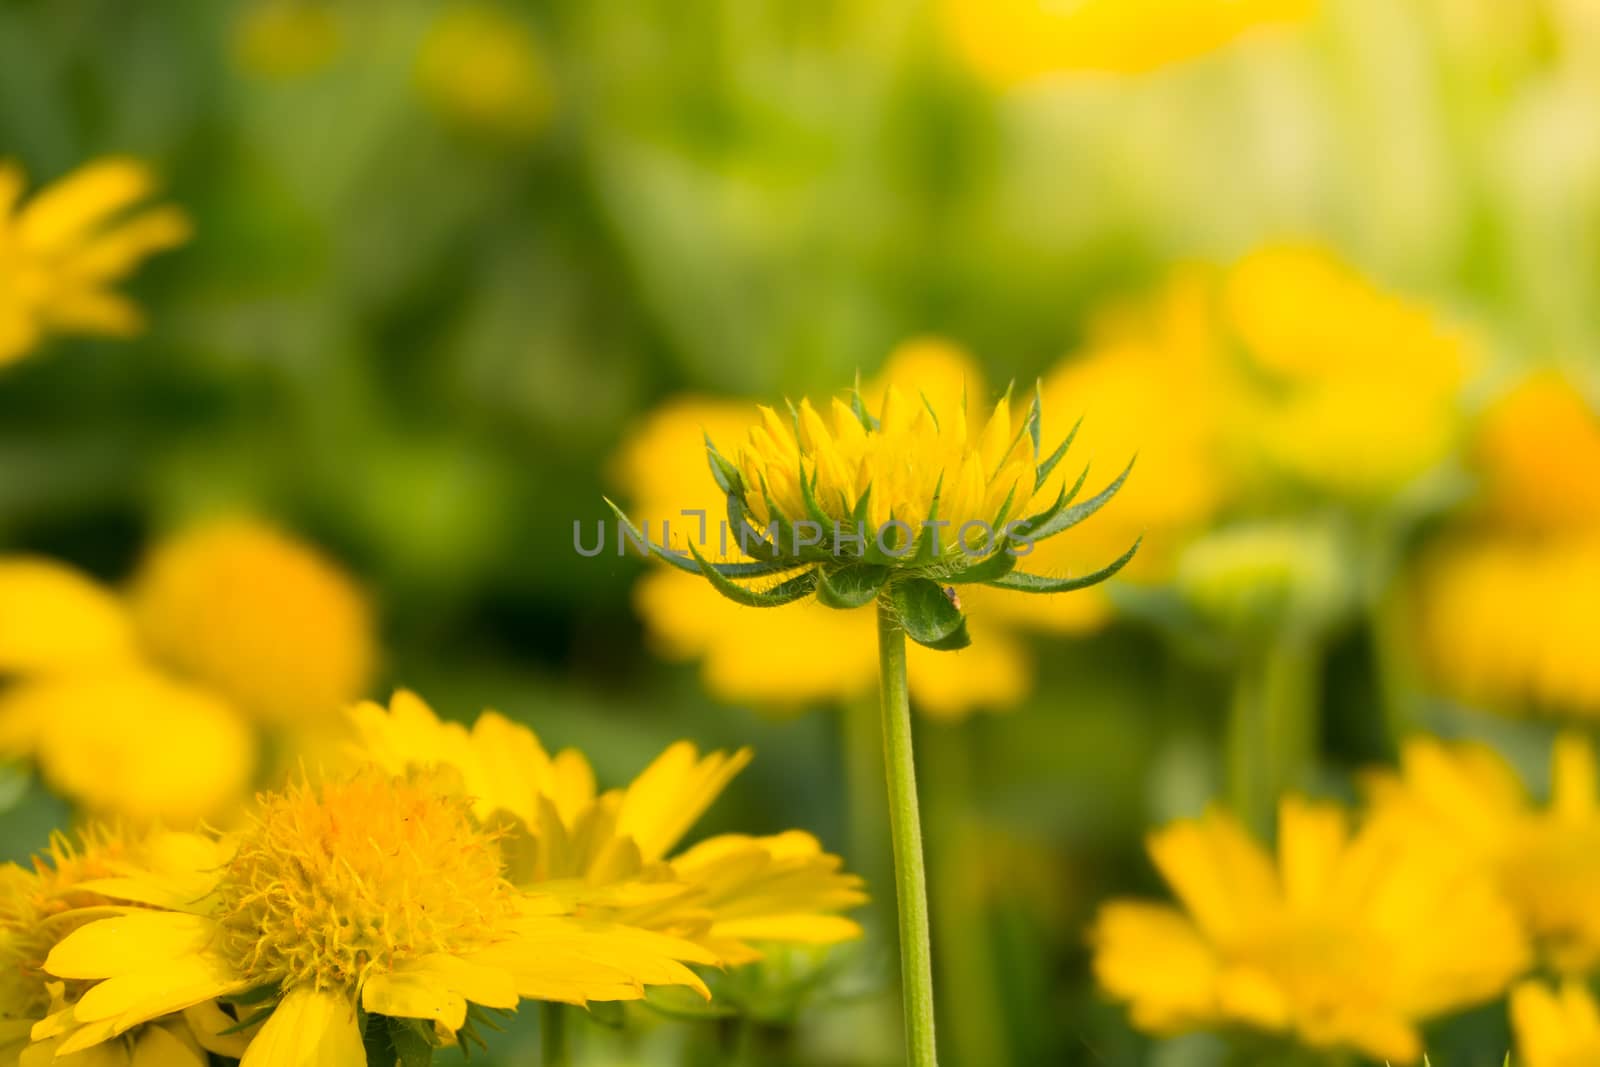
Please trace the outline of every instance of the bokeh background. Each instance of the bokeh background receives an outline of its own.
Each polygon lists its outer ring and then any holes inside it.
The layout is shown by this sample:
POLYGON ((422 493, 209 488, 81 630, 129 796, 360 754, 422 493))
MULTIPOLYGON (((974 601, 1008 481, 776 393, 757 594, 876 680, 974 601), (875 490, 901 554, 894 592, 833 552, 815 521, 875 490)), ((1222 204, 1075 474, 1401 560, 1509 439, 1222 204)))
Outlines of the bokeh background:
MULTIPOLYGON (((605 782, 622 783, 671 739, 756 748, 756 758, 700 830, 809 828, 874 884, 867 939, 790 974, 748 979, 748 1019, 678 1018, 621 1038, 599 1021, 581 1039, 597 1062, 894 1063, 899 1056, 887 868, 855 736, 871 736, 872 682, 835 679, 845 650, 797 625, 772 636, 793 654, 723 671, 699 602, 650 586, 643 560, 576 556, 572 527, 605 519, 604 493, 640 505, 653 483, 703 470, 692 405, 828 395, 875 374, 906 343, 960 348, 990 388, 1043 378, 1084 427, 1076 446, 1104 482, 1139 450, 1127 515, 1090 529, 1063 570, 1109 560, 1137 534, 1149 536, 1149 567, 1072 609, 974 607, 976 645, 925 680, 919 729, 946 1054, 951 1063, 1221 1065, 1230 1047, 1213 1037, 1147 1038, 1094 986, 1086 929, 1107 896, 1165 894, 1142 849, 1150 828, 1232 796, 1226 722, 1255 663, 1287 663, 1293 699, 1315 711, 1286 784, 1349 800, 1353 770, 1392 759, 1405 728, 1487 738, 1540 789, 1554 720, 1600 710, 1592 552, 1543 565, 1541 593, 1510 574, 1455 581, 1449 547, 1513 531, 1523 547, 1600 518, 1600 507, 1529 520, 1547 500, 1595 500, 1600 441, 1593 404, 1600 326, 1600 8, 1583 0, 1336 0, 1185 56, 1158 19, 1131 9, 1121 36, 1056 51, 1020 5, 630 0, 517 3, 6 0, 0 3, 0 149, 41 185, 109 153, 145 160, 195 226, 191 243, 151 261, 127 287, 150 321, 134 340, 60 338, 0 371, 0 548, 55 558, 120 587, 164 538, 210 516, 252 514, 318 547, 362 588, 378 633, 368 693, 410 686, 457 719, 493 706, 590 755, 605 782), (1267 370, 1333 384, 1307 408, 1278 407, 1280 382, 1232 387, 1186 360, 1237 350, 1289 353, 1267 370), (1490 432, 1516 412, 1534 375, 1524 430, 1490 432), (1504 445, 1544 428, 1546 452, 1504 445), (1006 654, 983 657, 988 620, 1006 654)), ((0 786, 4 854, 22 859, 73 809, 19 757, 0 786)), ((1497 1064, 1512 1040, 1500 1005, 1429 1032, 1437 1064, 1497 1064)), ((534 1037, 518 1022, 485 1062, 523 1063, 534 1037)))

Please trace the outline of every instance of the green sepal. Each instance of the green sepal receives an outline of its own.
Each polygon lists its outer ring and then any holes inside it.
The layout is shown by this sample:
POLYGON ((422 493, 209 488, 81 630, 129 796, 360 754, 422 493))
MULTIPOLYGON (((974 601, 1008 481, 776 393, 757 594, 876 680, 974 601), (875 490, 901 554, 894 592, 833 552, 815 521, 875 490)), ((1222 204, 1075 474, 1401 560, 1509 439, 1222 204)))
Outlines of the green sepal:
POLYGON ((1136 456, 1111 484, 1093 497, 1071 507, 1060 510, 1039 525, 1028 524, 1027 536, 1034 540, 1043 540, 1062 532, 1083 521, 1102 508, 1119 490, 1131 472, 1136 461, 1136 456))
MULTIPOLYGON (((652 556, 676 568, 697 576, 703 576, 702 566, 694 558, 649 540, 646 534, 633 524, 619 507, 607 497, 603 499, 626 529, 634 542, 643 542, 652 556)), ((735 578, 760 578, 791 569, 791 565, 769 561, 750 563, 727 563, 715 565, 724 576, 735 578)))
POLYGON ((1124 554, 1111 564, 1091 574, 1077 578, 1065 579, 1055 579, 1023 572, 1014 572, 986 583, 993 587, 1022 592, 1043 594, 1071 592, 1101 583, 1118 573, 1135 555, 1142 543, 1142 536, 1124 554))
POLYGON ((431 1067, 435 1048, 432 1037, 432 1028, 425 1021, 368 1014, 363 1033, 363 1042, 367 1055, 368 1067, 431 1067))
MULTIPOLYGON (((1064 439, 1050 456, 1043 461, 1037 468, 1035 489, 1036 493, 1042 486, 1068 451, 1084 419, 1080 416, 1064 439)), ((1035 440, 1036 449, 1038 444, 1038 439, 1036 435, 1035 440)))
MULTIPOLYGON (((941 470, 930 504, 927 517, 923 524, 924 528, 920 535, 915 535, 914 550, 903 563, 915 567, 926 567, 940 559, 947 544, 940 536, 940 529, 935 525, 939 519, 939 507, 941 502, 944 473, 941 470), (935 548, 937 539, 939 547, 935 548)), ((950 533, 947 523, 944 531, 950 533)))
POLYGON ((1002 541, 996 551, 982 560, 966 568, 947 575, 945 581, 950 584, 991 583, 1012 572, 1017 565, 1018 558, 1009 548, 1009 542, 1002 541))
POLYGON ((704 438, 707 449, 708 460, 713 477, 723 493, 743 495, 743 479, 736 467, 721 454, 707 433, 704 438))
POLYGON ((817 582, 815 571, 810 570, 787 580, 764 592, 753 590, 737 584, 705 560, 690 542, 690 552, 701 565, 703 574, 714 588, 725 597, 744 606, 757 607, 775 607, 790 603, 811 594, 815 590, 817 582))
POLYGON ((889 569, 885 566, 861 563, 851 563, 833 569, 819 568, 818 601, 828 607, 844 610, 861 607, 873 601, 889 576, 889 569))
POLYGON ((781 562, 781 531, 776 545, 767 540, 764 531, 751 525, 749 513, 742 495, 730 493, 726 495, 727 519, 735 544, 741 552, 757 560, 770 563, 781 562))
POLYGON ((965 617, 940 584, 929 579, 915 578, 894 583, 890 589, 891 600, 901 625, 908 637, 918 644, 937 650, 957 650, 970 644, 965 617))
POLYGON ((825 540, 834 520, 824 512, 816 498, 815 493, 818 472, 815 466, 808 480, 804 468, 804 457, 799 460, 798 478, 803 502, 808 518, 817 523, 823 528, 825 540))
POLYGON ((852 411, 865 430, 870 432, 878 429, 878 420, 868 411, 861 393, 860 382, 858 373, 855 386, 850 395, 850 404, 852 411))

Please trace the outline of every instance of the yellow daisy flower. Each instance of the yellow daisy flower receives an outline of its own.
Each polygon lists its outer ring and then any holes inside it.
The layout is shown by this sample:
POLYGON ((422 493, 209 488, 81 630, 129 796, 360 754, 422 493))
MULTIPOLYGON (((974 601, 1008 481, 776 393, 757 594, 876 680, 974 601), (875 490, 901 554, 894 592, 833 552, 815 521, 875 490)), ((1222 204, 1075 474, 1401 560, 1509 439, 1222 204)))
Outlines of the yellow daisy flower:
POLYGON ((152 194, 156 184, 147 166, 133 159, 107 158, 83 166, 19 206, 25 183, 21 169, 13 162, 0 160, 0 366, 20 358, 38 346, 48 333, 76 332, 124 337, 137 333, 144 323, 138 308, 109 287, 128 276, 150 254, 185 243, 192 232, 187 217, 176 208, 165 206, 127 212, 152 194))
MULTIPOLYGON (((113 903, 90 888, 97 880, 114 878, 143 863, 159 878, 171 876, 172 869, 217 862, 212 842, 191 835, 160 833, 130 838, 102 826, 86 831, 77 845, 58 835, 28 869, 11 863, 0 869, 0 1063, 42 1067, 53 1061, 59 1041, 53 1039, 29 1047, 31 1029, 54 1012, 68 1009, 69 985, 54 980, 42 968, 53 945, 113 903)), ((243 1040, 220 1033, 234 1024, 212 1006, 197 1009, 131 1030, 93 1063, 106 1067, 143 1067, 157 1063, 174 1067, 207 1067, 206 1051, 236 1057, 242 1053, 243 1040)))
POLYGON ((944 0, 941 9, 943 26, 954 50, 985 80, 1003 87, 1058 73, 1082 71, 1137 73, 1172 64, 1219 48, 1258 27, 1304 21, 1318 9, 1317 0, 944 0))
POLYGON ((554 105, 554 91, 540 48, 527 27, 504 8, 493 4, 470 2, 446 5, 423 40, 417 62, 416 79, 424 99, 445 119, 467 128, 502 137, 523 138, 539 132, 549 120, 554 105))
POLYGON ((1518 1067, 1587 1067, 1600 1061, 1600 1010, 1589 990, 1577 982, 1565 982, 1556 990, 1537 982, 1529 981, 1518 985, 1512 992, 1510 1012, 1519 1054, 1518 1067))
POLYGON ((1415 828, 1416 834, 1446 842, 1452 851, 1477 861, 1490 873, 1521 917, 1545 957, 1555 968, 1575 974, 1591 971, 1600 960, 1600 920, 1592 903, 1600 882, 1600 804, 1594 749, 1585 738, 1569 734, 1558 739, 1552 751, 1552 791, 1549 806, 1536 805, 1510 766, 1489 747, 1477 744, 1448 744, 1429 738, 1412 738, 1403 748, 1400 770, 1375 772, 1368 776, 1367 787, 1375 810, 1415 828))
POLYGON ((456 1040, 468 1026, 470 1005, 509 1010, 524 998, 572 1003, 639 998, 654 983, 706 989, 686 963, 717 963, 715 955, 689 942, 593 918, 578 918, 557 898, 516 889, 507 880, 499 833, 478 823, 467 800, 425 777, 395 778, 369 767, 346 779, 262 795, 249 826, 219 843, 227 859, 191 869, 185 882, 135 873, 89 883, 96 892, 147 906, 80 925, 49 950, 44 971, 86 989, 76 1001, 33 1027, 34 1041, 58 1039, 57 1056, 94 1048, 135 1028, 209 1002, 246 995, 272 1012, 250 1036, 241 1061, 251 1067, 299 1067, 311 1063, 365 1065, 361 1017, 383 1015, 389 1028, 441 1044, 456 1040))
POLYGON ((1452 531, 1426 553, 1417 570, 1414 589, 1418 643, 1423 661, 1441 688, 1452 696, 1501 711, 1540 710, 1590 715, 1600 712, 1600 665, 1588 639, 1600 616, 1600 485, 1593 473, 1600 461, 1600 411, 1570 379, 1542 371, 1520 383, 1487 412, 1475 438, 1474 460, 1483 482, 1482 498, 1466 528, 1452 531))
POLYGON ((582 754, 570 748, 550 757, 532 731, 493 712, 484 712, 470 728, 442 721, 415 695, 401 690, 386 709, 368 702, 354 709, 359 755, 396 774, 422 769, 455 776, 481 821, 509 820, 515 829, 506 848, 513 857, 512 882, 567 894, 591 913, 681 936, 708 947, 727 963, 759 960, 761 942, 827 944, 860 936, 860 926, 836 913, 865 902, 859 878, 842 873, 839 858, 824 852, 813 836, 796 831, 770 836, 718 835, 678 853, 677 846, 734 775, 750 761, 751 752, 701 754, 685 741, 671 746, 625 788, 598 792, 592 770, 582 754))
POLYGON ((1495 997, 1528 965, 1527 951, 1516 918, 1487 881, 1389 825, 1375 821, 1352 833, 1342 810, 1290 797, 1280 807, 1278 856, 1276 862, 1228 815, 1216 811, 1166 827, 1149 838, 1150 855, 1182 906, 1116 900, 1102 908, 1092 931, 1095 976, 1109 994, 1130 1004, 1133 1022, 1142 1029, 1162 1034, 1239 1025, 1286 1036, 1315 1049, 1349 1049, 1398 1064, 1417 1062, 1423 1053, 1417 1025, 1428 1018, 1495 997))

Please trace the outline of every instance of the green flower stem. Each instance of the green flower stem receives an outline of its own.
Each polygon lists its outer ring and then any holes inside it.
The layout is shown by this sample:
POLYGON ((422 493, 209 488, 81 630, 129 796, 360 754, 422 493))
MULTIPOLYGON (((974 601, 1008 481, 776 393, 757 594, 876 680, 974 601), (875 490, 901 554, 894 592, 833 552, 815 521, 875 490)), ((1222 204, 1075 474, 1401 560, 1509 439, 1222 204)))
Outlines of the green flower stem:
POLYGON ((1298 636, 1278 636, 1246 653, 1239 667, 1230 708, 1227 743, 1227 773, 1231 806, 1249 829, 1266 839, 1272 830, 1278 800, 1286 791, 1306 786, 1313 762, 1316 742, 1315 685, 1314 658, 1309 640, 1298 636))
POLYGON ((540 1036, 543 1067, 568 1067, 571 1061, 566 1009, 564 1005, 549 1001, 540 1003, 540 1036))
POLYGON ((885 762, 898 908, 901 973, 908 1064, 912 1067, 937 1067, 929 914, 918 799, 916 787, 906 666, 906 636, 885 594, 877 602, 885 762))

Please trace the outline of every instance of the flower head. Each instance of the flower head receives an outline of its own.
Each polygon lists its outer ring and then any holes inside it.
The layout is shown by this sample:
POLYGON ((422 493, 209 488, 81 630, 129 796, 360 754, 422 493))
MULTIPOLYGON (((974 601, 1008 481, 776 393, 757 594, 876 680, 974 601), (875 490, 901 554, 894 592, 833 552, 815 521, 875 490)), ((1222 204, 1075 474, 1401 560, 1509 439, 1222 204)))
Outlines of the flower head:
POLYGON ((1450 745, 1424 737, 1406 743, 1398 772, 1373 772, 1367 783, 1374 807, 1387 817, 1412 827, 1419 838, 1434 838, 1483 867, 1515 909, 1545 957, 1558 970, 1581 975, 1600 963, 1600 920, 1591 903, 1600 881, 1600 790, 1593 746, 1578 734, 1559 737, 1552 752, 1552 794, 1548 806, 1536 805, 1509 765, 1489 747, 1475 744, 1450 745))
POLYGON ((137 307, 109 287, 127 276, 150 254, 185 243, 192 229, 184 213, 166 205, 128 214, 130 208, 151 195, 155 184, 150 171, 138 160, 107 158, 88 164, 52 185, 19 207, 25 181, 19 166, 0 159, 0 365, 16 360, 35 348, 48 333, 71 332, 128 336, 141 330, 143 319, 137 307))
MULTIPOLYGON (((801 599, 782 611, 750 613, 695 574, 676 568, 656 568, 640 577, 634 601, 658 652, 671 659, 699 659, 706 688, 725 699, 779 705, 850 698, 870 691, 876 685, 877 663, 872 619, 864 613, 833 610, 815 599, 801 599)), ((692 538, 703 555, 719 563, 753 563, 733 538, 711 534, 712 524, 727 511, 726 496, 705 473, 703 440, 736 442, 746 434, 754 404, 727 398, 679 397, 650 412, 624 440, 614 464, 614 476, 646 530, 661 529, 665 546, 682 555, 692 538), (701 537, 694 511, 707 514, 707 534, 701 537)), ((978 628, 979 639, 958 658, 911 645, 910 683, 916 710, 934 717, 959 718, 975 711, 1006 709, 1026 694, 1033 670, 1027 648, 1006 624, 1083 627, 1104 616, 1104 606, 1089 597, 1015 597, 968 584, 960 594, 969 623, 978 628)), ((959 405, 964 392, 982 393, 980 370, 964 350, 934 338, 916 338, 894 349, 880 374, 862 384, 861 395, 868 406, 881 406, 889 383, 911 383, 936 405, 959 405)), ((1094 545, 1069 562, 1051 558, 1040 570, 1077 575, 1128 547, 1141 533, 1138 522, 1090 538, 1094 545)), ((1037 544, 1032 559, 1040 559, 1077 536, 1037 544)), ((1104 511, 1079 531, 1103 522, 1104 511)))
MULTIPOLYGON (((1073 504, 1084 478, 1071 485, 1052 477, 1072 440, 1072 432, 1048 455, 1041 447, 1042 402, 1039 393, 1019 418, 1008 394, 969 422, 967 394, 941 398, 906 382, 889 381, 873 414, 862 390, 831 400, 826 418, 806 399, 784 416, 764 405, 731 460, 708 438, 707 449, 714 481, 723 494, 732 544, 754 562, 712 563, 692 539, 686 555, 664 544, 650 547, 660 559, 705 578, 725 597, 744 606, 776 607, 812 596, 827 608, 852 609, 884 597, 913 641, 940 651, 963 648, 970 642, 955 585, 981 584, 1030 593, 1062 592, 1089 587, 1113 575, 1134 556, 1137 542, 1112 563, 1087 576, 1059 579, 1013 571, 1034 546, 1090 517, 1117 493, 1128 470, 1089 500, 1073 504)), ((641 543, 647 539, 618 512, 618 518, 641 543)))
POLYGON ((507 881, 498 832, 479 824, 465 799, 424 776, 393 777, 371 764, 345 779, 263 795, 251 824, 217 843, 224 857, 190 869, 182 883, 141 870, 92 884, 110 898, 139 901, 146 907, 85 923, 54 946, 43 964, 49 974, 87 989, 75 1003, 33 1027, 35 1041, 60 1038, 58 1055, 95 1047, 131 1028, 213 1000, 250 996, 270 1010, 269 1019, 242 1019, 248 1040, 243 1059, 254 1067, 289 1067, 310 1062, 363 1065, 362 1016, 379 1016, 441 1044, 470 1034, 469 1005, 511 1010, 522 997, 574 1003, 638 998, 649 983, 705 987, 685 963, 717 963, 717 956, 686 941, 596 918, 581 918, 554 896, 515 888, 507 881))
POLYGON ((1379 822, 1352 833, 1341 810, 1288 798, 1281 805, 1276 863, 1230 816, 1215 812, 1153 834, 1148 849, 1182 906, 1116 901, 1102 908, 1092 933, 1098 982, 1113 996, 1129 1001, 1135 1025, 1159 1034, 1236 1025, 1286 1035, 1315 1048, 1350 1048, 1377 1059, 1412 1064, 1421 1057, 1420 1021, 1496 996, 1527 965, 1527 954, 1517 920, 1487 882, 1449 856, 1379 822))

